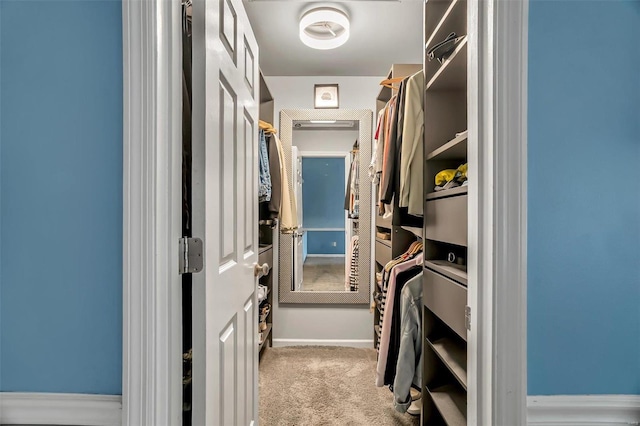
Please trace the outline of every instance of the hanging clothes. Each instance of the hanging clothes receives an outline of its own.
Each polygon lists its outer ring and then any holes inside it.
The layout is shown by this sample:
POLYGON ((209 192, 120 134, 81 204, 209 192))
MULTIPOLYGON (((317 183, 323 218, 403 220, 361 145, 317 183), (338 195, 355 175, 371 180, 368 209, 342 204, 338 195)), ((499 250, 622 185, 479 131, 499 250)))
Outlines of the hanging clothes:
POLYGON ((353 219, 359 218, 359 154, 356 152, 351 164, 349 184, 350 201, 349 206, 349 217, 353 219))
POLYGON ((405 413, 411 404, 411 398, 410 391, 412 386, 422 389, 422 353, 423 349, 422 338, 422 316, 423 298, 422 271, 417 276, 409 281, 402 290, 400 299, 401 325, 401 339, 397 359, 395 379, 393 383, 394 403, 395 410, 405 413))
POLYGON ((389 179, 387 175, 389 171, 388 166, 389 155, 390 144, 389 146, 391 124, 394 117, 395 104, 398 96, 393 96, 385 105, 380 133, 381 142, 377 156, 376 167, 380 166, 378 193, 378 201, 379 215, 383 216, 386 219, 392 216, 392 209, 389 202, 383 202, 383 194, 385 190, 385 183, 389 179))
POLYGON ((269 201, 261 202, 259 213, 260 220, 271 220, 279 218, 282 198, 282 179, 279 155, 276 143, 274 139, 271 135, 265 135, 266 137, 268 149, 269 167, 271 179, 271 198, 269 201))
POLYGON ((346 211, 350 211, 351 199, 351 187, 350 183, 352 179, 353 172, 353 168, 351 165, 349 168, 349 174, 347 180, 346 188, 345 193, 344 208, 346 211))
POLYGON ((376 185, 380 183, 380 175, 382 171, 382 164, 384 140, 383 133, 385 108, 379 110, 376 127, 376 131, 374 137, 375 144, 368 170, 369 176, 373 184, 376 185))
POLYGON ((400 159, 399 207, 407 207, 410 215, 423 216, 424 165, 425 161, 424 152, 424 96, 425 86, 423 70, 421 70, 408 79, 406 87, 405 105, 403 129, 403 135, 400 159))
POLYGON ((282 192, 281 190, 280 222, 281 232, 286 233, 290 233, 298 229, 297 212, 297 207, 295 203, 295 197, 292 186, 289 182, 288 175, 287 163, 285 159, 283 147, 281 142, 275 133, 270 137, 275 141, 279 158, 282 192))
POLYGON ((406 80, 403 80, 400 84, 389 129, 389 137, 386 143, 389 148, 384 150, 387 157, 385 161, 387 171, 383 171, 383 190, 381 200, 386 204, 391 204, 394 196, 398 192, 400 171, 399 168, 403 126, 405 96, 404 96, 406 80))
MULTIPOLYGON (((392 384, 394 380, 387 376, 385 381, 385 375, 387 368, 387 362, 390 348, 391 332, 395 300, 396 284, 400 287, 407 281, 420 271, 424 258, 422 252, 422 244, 417 242, 412 244, 407 252, 387 264, 383 270, 382 285, 382 300, 384 308, 384 313, 381 317, 379 327, 380 325, 381 335, 379 341, 379 348, 376 372, 376 386, 380 387, 386 384, 392 384), (397 280, 399 274, 420 266, 403 282, 397 280), (414 252, 420 250, 417 254, 414 252)), ((395 349, 390 353, 397 353, 395 349)))
POLYGON ((349 246, 348 256, 347 260, 348 270, 346 275, 345 286, 345 290, 348 291, 357 292, 359 287, 358 285, 359 255, 359 236, 355 235, 351 239, 349 246))
POLYGON ((269 161, 267 145, 265 132, 261 129, 259 131, 259 188, 258 190, 259 202, 271 201, 271 179, 269 167, 269 161))
POLYGON ((392 307, 388 307, 392 310, 388 316, 391 318, 389 331, 387 356, 386 365, 384 372, 384 384, 392 386, 394 383, 402 334, 401 321, 401 292, 409 281, 422 272, 422 265, 417 265, 406 271, 400 272, 395 279, 395 287, 392 295, 394 301, 392 307))

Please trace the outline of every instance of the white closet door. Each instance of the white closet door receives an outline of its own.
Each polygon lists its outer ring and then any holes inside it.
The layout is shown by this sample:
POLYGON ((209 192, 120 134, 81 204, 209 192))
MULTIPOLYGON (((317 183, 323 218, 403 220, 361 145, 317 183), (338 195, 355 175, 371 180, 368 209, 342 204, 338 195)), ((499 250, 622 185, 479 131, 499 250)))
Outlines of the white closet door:
POLYGON ((254 270, 258 256, 258 48, 241 0, 193 0, 193 235, 204 240, 204 270, 193 277, 193 425, 253 425, 258 423, 257 400, 258 346, 256 280, 254 270))

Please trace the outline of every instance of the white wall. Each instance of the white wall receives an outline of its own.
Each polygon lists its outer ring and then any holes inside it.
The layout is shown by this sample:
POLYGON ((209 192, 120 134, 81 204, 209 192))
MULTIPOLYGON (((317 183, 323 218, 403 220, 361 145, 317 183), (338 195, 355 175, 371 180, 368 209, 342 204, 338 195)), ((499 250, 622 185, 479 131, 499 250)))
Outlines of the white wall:
POLYGON ((357 130, 293 130, 293 145, 298 148, 299 153, 310 152, 339 152, 347 154, 351 151, 355 142, 358 138, 359 134, 357 130))
POLYGON ((313 109, 313 96, 314 84, 339 84, 339 103, 341 109, 369 109, 375 112, 376 106, 376 99, 381 87, 378 83, 386 77, 332 77, 322 76, 312 77, 273 76, 264 78, 274 98, 275 126, 279 128, 279 114, 281 109, 313 109))
MULTIPOLYGON (((273 332, 274 346, 311 343, 322 344, 324 339, 329 344, 338 344, 337 339, 348 345, 362 344, 372 347, 373 333, 373 315, 369 311, 368 306, 353 307, 348 305, 278 305, 278 286, 276 285, 274 296, 273 319, 274 325, 273 332)), ((379 82, 385 77, 265 77, 266 82, 274 98, 275 114, 275 126, 279 128, 279 114, 281 109, 313 109, 313 84, 339 84, 339 100, 341 109, 369 109, 375 112, 376 104, 376 97, 380 90, 379 82)))

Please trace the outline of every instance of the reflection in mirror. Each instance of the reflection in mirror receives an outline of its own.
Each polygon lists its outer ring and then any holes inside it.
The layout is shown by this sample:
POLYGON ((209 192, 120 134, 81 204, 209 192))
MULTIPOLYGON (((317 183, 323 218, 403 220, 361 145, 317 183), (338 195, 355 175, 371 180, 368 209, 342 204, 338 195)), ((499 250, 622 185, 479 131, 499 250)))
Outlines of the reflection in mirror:
POLYGON ((373 116, 371 109, 284 109, 280 111, 281 139, 286 163, 290 165, 288 175, 292 201, 298 211, 299 228, 281 231, 279 238, 279 303, 304 304, 348 304, 369 305, 371 296, 372 194, 372 185, 358 185, 371 160, 373 116))
POLYGON ((293 236, 293 271, 292 290, 306 292, 349 292, 358 290, 357 268, 359 203, 358 184, 359 179, 358 154, 359 121, 349 120, 297 120, 293 122, 292 155, 292 164, 300 228, 293 236))

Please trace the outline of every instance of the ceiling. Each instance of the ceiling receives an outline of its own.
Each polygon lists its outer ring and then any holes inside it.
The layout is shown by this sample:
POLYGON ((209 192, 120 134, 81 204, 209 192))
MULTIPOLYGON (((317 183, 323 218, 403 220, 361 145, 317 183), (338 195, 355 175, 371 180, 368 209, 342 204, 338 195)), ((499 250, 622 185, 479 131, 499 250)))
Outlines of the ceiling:
POLYGON ((385 76, 393 63, 422 63, 423 23, 423 0, 386 1, 382 0, 362 0, 327 3, 310 2, 302 0, 245 0, 244 4, 260 48, 260 67, 266 76, 385 76), (303 13, 313 7, 335 5, 347 13, 351 20, 350 38, 345 45, 333 50, 315 50, 304 45, 300 40, 298 34, 298 22, 303 13))

